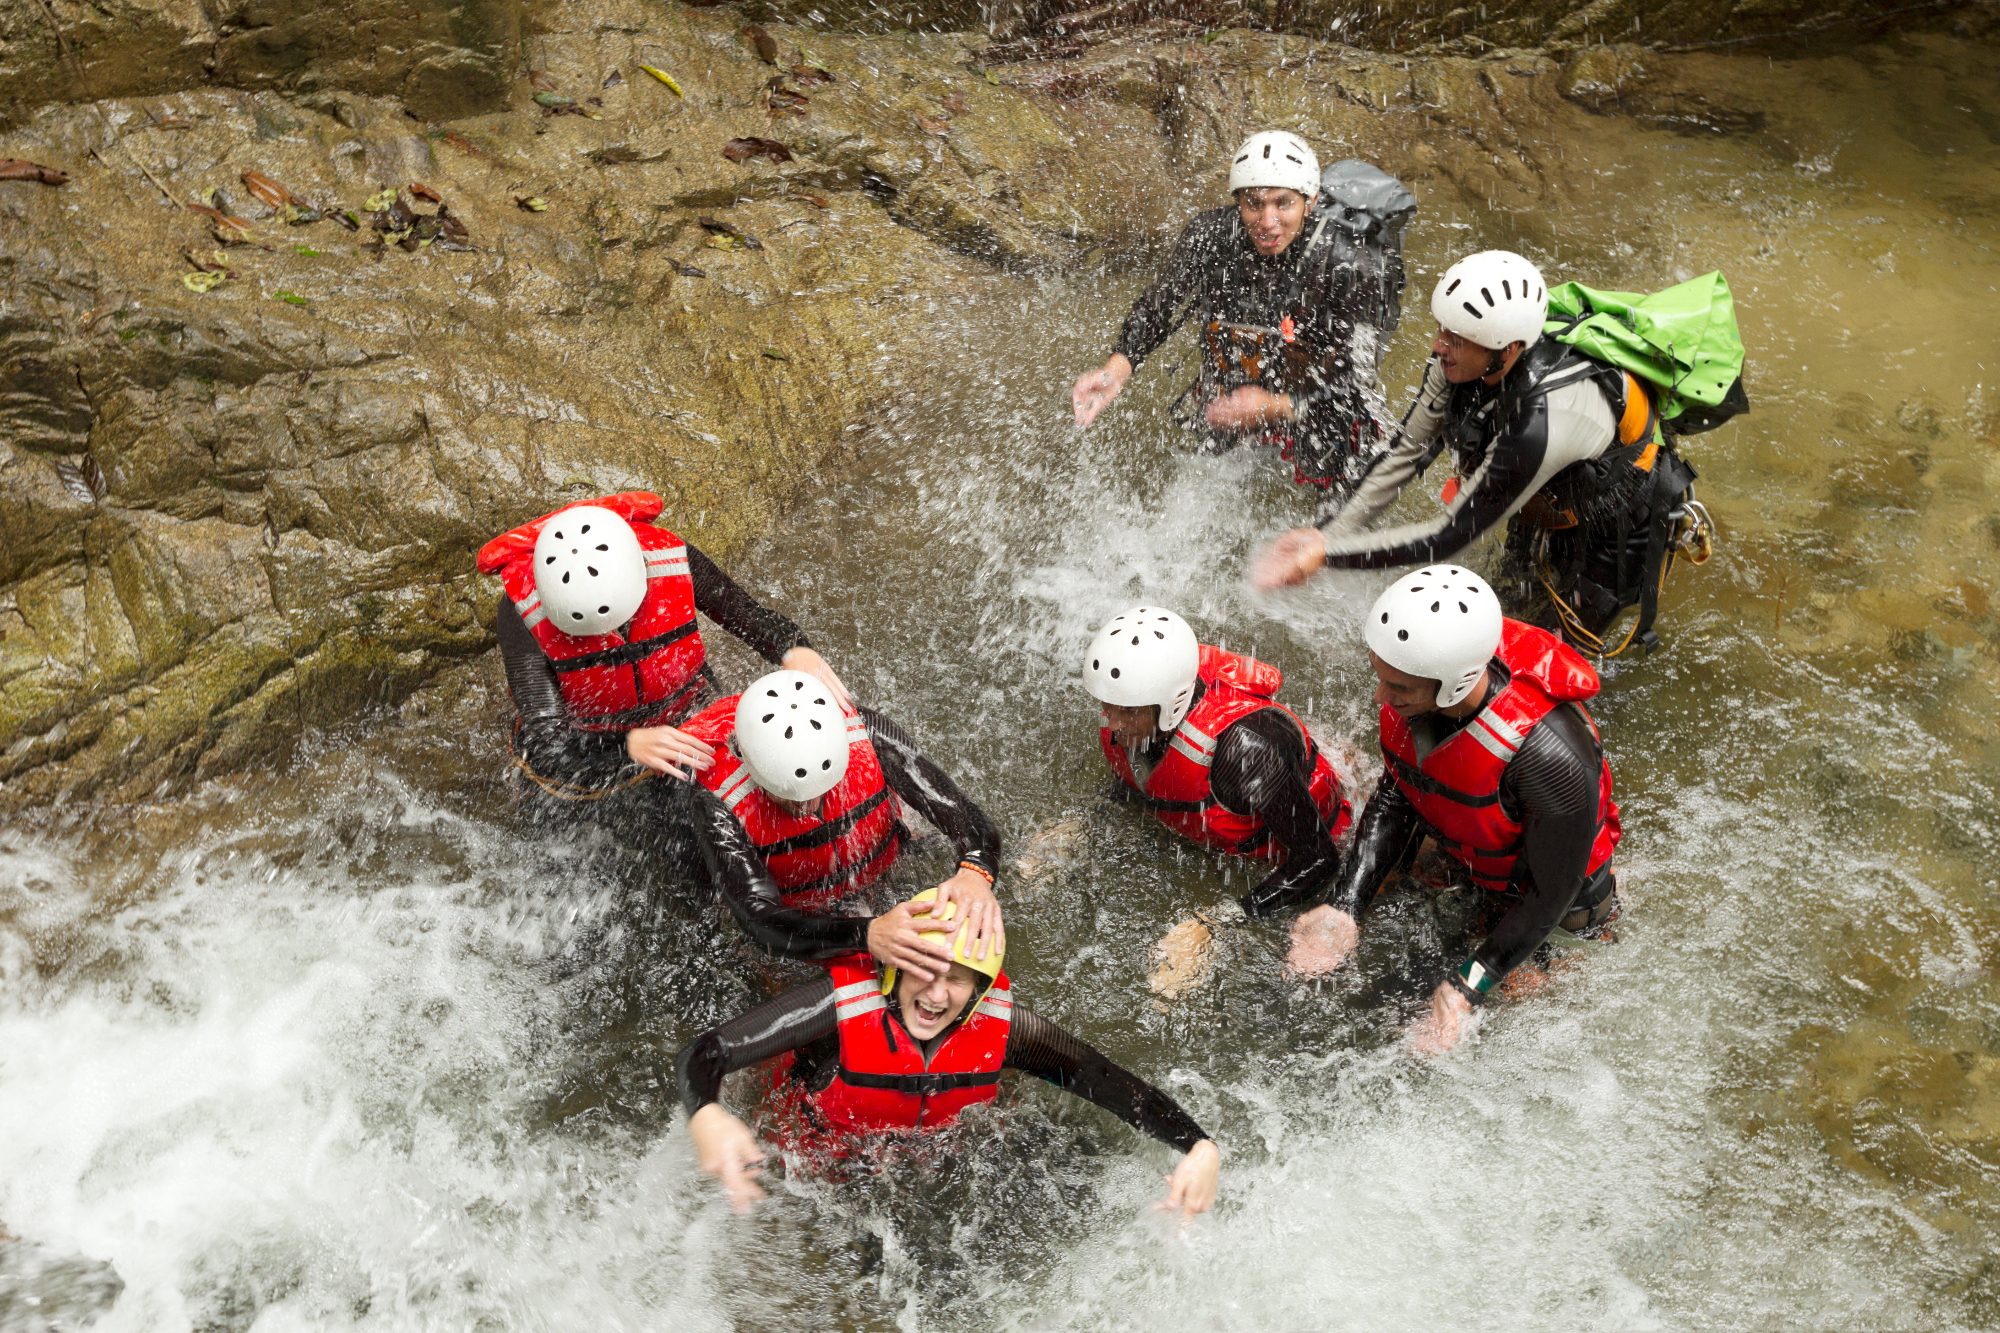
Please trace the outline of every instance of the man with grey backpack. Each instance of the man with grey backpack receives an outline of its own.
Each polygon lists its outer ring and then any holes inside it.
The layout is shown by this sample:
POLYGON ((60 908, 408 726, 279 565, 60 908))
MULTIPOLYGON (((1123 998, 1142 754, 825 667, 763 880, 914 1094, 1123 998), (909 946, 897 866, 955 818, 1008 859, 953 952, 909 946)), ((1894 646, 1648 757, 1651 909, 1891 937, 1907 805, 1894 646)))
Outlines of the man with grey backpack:
POLYGON ((1402 231, 1415 211, 1415 198, 1398 182, 1365 162, 1343 160, 1322 173, 1314 150, 1289 131, 1263 131, 1248 138, 1234 156, 1227 185, 1235 206, 1203 211, 1185 226, 1166 269, 1135 303, 1104 366, 1080 376, 1072 390, 1076 421, 1086 427, 1118 396, 1139 365, 1192 316, 1202 370, 1182 399, 1193 398, 1206 448, 1218 451, 1246 443, 1272 444, 1293 467, 1295 481, 1345 493, 1382 439, 1379 363, 1382 346, 1400 317, 1402 231))

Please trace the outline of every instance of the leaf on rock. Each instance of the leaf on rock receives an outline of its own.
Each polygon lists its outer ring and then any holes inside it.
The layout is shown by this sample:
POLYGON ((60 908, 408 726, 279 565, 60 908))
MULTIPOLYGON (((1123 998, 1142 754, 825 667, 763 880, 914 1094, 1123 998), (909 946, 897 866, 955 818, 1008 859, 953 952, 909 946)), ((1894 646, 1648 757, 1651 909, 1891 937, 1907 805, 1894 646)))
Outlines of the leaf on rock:
POLYGON ((543 196, 530 196, 526 197, 516 196, 515 201, 517 206, 525 211, 536 212, 546 212, 549 208, 549 201, 543 196))
POLYGON ((386 187, 374 195, 369 197, 363 204, 364 211, 373 212, 379 212, 390 208, 398 200, 398 190, 394 187, 386 187))
POLYGON ((423 182, 411 181, 407 187, 408 192, 413 196, 433 203, 442 204, 443 200, 440 194, 423 182))
POLYGON ((436 217, 440 238, 463 242, 469 240, 469 232, 463 220, 449 212, 448 208, 441 205, 436 217))
POLYGON ((294 252, 303 256, 315 258, 322 257, 322 252, 307 246, 301 245, 294 245, 294 252))
POLYGON ((802 192, 796 197, 822 210, 830 210, 830 202, 825 197, 812 193, 802 192))
POLYGON ((61 170, 20 159, 10 158, 0 158, 0 180, 19 180, 36 182, 50 186, 59 186, 67 183, 68 175, 61 170))
POLYGON ((240 176, 244 185, 254 197, 274 210, 282 210, 299 202, 286 187, 274 179, 255 171, 245 169, 240 176))
POLYGON ((943 104, 946 110, 954 115, 961 114, 966 110, 966 103, 962 94, 954 92, 944 99, 943 104))
POLYGON ((759 58, 768 64, 776 65, 778 57, 778 47, 776 42, 764 28, 753 24, 744 26, 740 34, 751 44, 759 58))
POLYGON ((559 86, 556 80, 545 72, 531 69, 528 73, 529 81, 532 87, 545 92, 554 92, 559 86))
POLYGON ((693 265, 669 258, 667 262, 680 276, 692 278, 703 278, 707 276, 705 271, 693 265))
POLYGON ((207 293, 224 282, 228 275, 222 272, 206 271, 183 273, 181 280, 186 288, 197 293, 207 293))
POLYGON ((791 152, 784 144, 767 138, 755 137, 729 139, 723 149, 723 154, 729 161, 741 163, 756 157, 765 157, 780 163, 794 160, 791 152))
POLYGON ((819 66, 801 63, 792 65, 790 72, 796 82, 808 87, 823 83, 835 83, 834 76, 819 66))
POLYGON ((334 219, 349 231, 358 231, 361 226, 361 220, 354 210, 344 210, 334 215, 334 219))
POLYGON ((805 115, 810 99, 794 90, 780 86, 768 90, 767 101, 770 112, 774 115, 789 113, 805 115))
POLYGON ((613 68, 602 83, 602 88, 606 90, 620 86, 624 83, 621 72, 613 68))
POLYGON ((284 290, 280 290, 272 293, 272 298, 296 306, 306 307, 309 303, 307 299, 284 290))
POLYGON ((727 249, 748 249, 759 250, 763 248, 761 242, 727 221, 707 215, 698 217, 698 224, 713 234, 709 242, 710 248, 727 249), (726 238, 730 243, 717 244, 726 238))
POLYGON ((65 489, 74 497, 86 503, 100 503, 108 493, 108 484, 92 453, 84 452, 75 462, 65 461, 54 464, 54 468, 65 489))
POLYGON ((454 130, 444 130, 439 137, 465 153, 476 156, 488 156, 485 152, 462 134, 454 130))
POLYGON ((226 254, 221 250, 212 251, 206 256, 199 255, 189 246, 183 250, 184 257, 190 266, 199 272, 216 273, 231 277, 237 276, 229 267, 226 254))
POLYGON ((783 362, 789 362, 790 358, 788 354, 773 346, 766 346, 760 351, 763 357, 783 362))
POLYGON ((949 134, 950 124, 948 119, 935 119, 919 114, 916 118, 918 124, 927 133, 941 137, 949 134))
POLYGON ((226 198, 219 187, 211 186, 199 192, 197 198, 202 204, 225 213, 230 210, 226 198))
POLYGON ((986 80, 989 84, 998 85, 1002 82, 997 70, 988 69, 985 73, 986 80))
POLYGON ((677 95, 681 97, 685 96, 680 86, 671 75, 660 69, 649 65, 641 64, 639 68, 667 87, 677 95))

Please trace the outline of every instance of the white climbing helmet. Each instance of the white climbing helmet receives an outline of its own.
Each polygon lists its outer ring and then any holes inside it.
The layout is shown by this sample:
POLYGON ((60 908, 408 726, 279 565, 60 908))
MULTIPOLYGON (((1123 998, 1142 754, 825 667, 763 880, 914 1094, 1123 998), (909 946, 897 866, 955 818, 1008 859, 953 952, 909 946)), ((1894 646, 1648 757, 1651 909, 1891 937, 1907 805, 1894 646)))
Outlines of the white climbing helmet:
POLYGON ((808 801, 831 790, 845 775, 849 760, 847 720, 829 688, 818 677, 798 671, 780 670, 758 679, 740 696, 735 714, 735 744, 758 786, 773 796, 792 801, 808 801))
POLYGON ((1407 674, 1439 681, 1437 707, 1457 704, 1472 689, 1501 643, 1503 615, 1496 596, 1481 577, 1461 567, 1433 565, 1402 578, 1380 596, 1368 614, 1364 635, 1367 646, 1389 665, 1407 674))
POLYGON ((1233 196, 1241 189, 1275 187, 1290 189, 1304 196, 1310 205, 1320 191, 1320 167, 1315 153, 1299 136, 1285 131, 1264 131, 1252 135, 1240 146, 1233 160, 1228 180, 1228 191, 1233 196))
POLYGON ((636 534, 624 518, 598 505, 581 505, 560 511, 545 521, 533 550, 534 583, 549 624, 569 635, 587 637, 606 633, 628 622, 644 601, 647 583, 645 558, 636 534))
POLYGON ((1194 632, 1180 616, 1158 607, 1140 606, 1115 616, 1097 633, 1086 653, 1083 673, 1086 690, 1101 703, 1130 708, 1158 705, 1160 731, 1171 731, 1182 721, 1192 700, 1199 664, 1199 646, 1194 632))
POLYGON ((1477 253, 1460 260, 1444 273, 1435 287, 1430 308, 1439 326, 1491 351, 1500 351, 1516 340, 1531 348, 1540 340, 1547 314, 1547 289, 1537 266, 1516 253, 1497 250, 1477 253))

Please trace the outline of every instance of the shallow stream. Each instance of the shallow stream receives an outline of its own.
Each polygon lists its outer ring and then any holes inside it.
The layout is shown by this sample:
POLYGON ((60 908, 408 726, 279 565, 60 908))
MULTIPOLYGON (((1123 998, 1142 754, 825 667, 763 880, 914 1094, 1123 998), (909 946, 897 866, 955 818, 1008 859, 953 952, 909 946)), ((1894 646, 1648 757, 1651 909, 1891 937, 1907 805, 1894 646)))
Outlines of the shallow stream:
MULTIPOLYGON (((1938 42, 1815 62, 1715 57, 1709 82, 1784 92, 1766 119, 1646 124, 1611 117, 1566 151, 1566 202, 1527 219, 1427 195, 1411 240, 1411 305, 1387 378, 1399 405, 1421 364, 1424 298, 1438 269, 1470 248, 1520 247, 1556 277, 1643 291, 1716 267, 1730 275, 1751 354, 1752 414, 1688 449, 1723 534, 1716 560, 1669 585, 1663 655, 1610 665, 1598 707, 1625 812, 1619 940, 1573 953, 1537 994, 1495 1008, 1459 1052, 1424 1064, 1400 1052, 1398 998, 1363 986, 1435 937, 1440 908, 1399 890, 1372 915, 1359 974, 1314 986, 1281 979, 1282 923, 1223 930, 1208 975, 1171 1004, 1148 989, 1149 948, 1172 925, 1241 891, 1254 868, 1181 853, 1164 831, 1111 806, 1074 662, 1091 625, 1141 599, 1179 608, 1204 634, 1282 665, 1289 697, 1365 785, 1378 770, 1355 618, 1387 576, 1338 576, 1278 599, 1244 589, 1247 556, 1312 509, 1266 456, 1191 457, 1165 414, 1192 367, 1171 343, 1096 431, 1067 424, 1066 383, 1102 355, 1141 274, 984 279, 906 316, 935 326, 944 375, 884 364, 893 404, 822 488, 734 572, 803 623, 863 697, 909 725, 1040 867, 1007 883, 1015 995, 1171 1090, 1226 1147, 1222 1205, 1181 1236, 1147 1212, 1173 1155, 1049 1088, 1013 1083, 996 1113, 852 1182, 783 1177, 754 1216, 735 1218, 695 1167, 665 1078, 681 1043, 799 972, 752 957, 721 914, 605 839, 530 840, 510 803, 490 674, 424 696, 385 726, 316 740, 283 774, 243 777, 158 810, 65 810, 0 832, 0 1222, 43 1246, 112 1261, 127 1286, 100 1329, 1362 1329, 1975 1329, 2000 1325, 2000 915, 1995 896, 2000 437, 2000 93, 1980 52, 1938 42)), ((949 860, 933 839, 897 872, 902 891, 928 884, 949 860)), ((718 655, 738 682, 752 665, 733 644, 718 655)), ((0 1327, 35 1327, 18 1301, 0 1327)))

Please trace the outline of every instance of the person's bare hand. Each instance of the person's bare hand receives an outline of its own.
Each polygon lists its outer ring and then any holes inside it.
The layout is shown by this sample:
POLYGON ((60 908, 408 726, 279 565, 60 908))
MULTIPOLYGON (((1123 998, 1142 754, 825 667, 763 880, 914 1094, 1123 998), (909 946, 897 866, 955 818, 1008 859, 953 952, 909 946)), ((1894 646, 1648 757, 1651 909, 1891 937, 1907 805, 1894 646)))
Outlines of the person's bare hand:
POLYGON ((714 764, 713 747, 695 737, 674 727, 661 726, 635 729, 627 733, 626 748, 630 759, 659 773, 685 781, 695 772, 705 771, 714 764))
POLYGON ((765 1155, 747 1125, 719 1104, 712 1102, 698 1109, 688 1123, 701 1169, 717 1178, 728 1195, 736 1213, 746 1213, 755 1201, 765 1197, 765 1191, 755 1182, 765 1155))
POLYGON ((799 646, 788 650, 781 659, 781 664, 784 668, 812 675, 821 680, 835 694, 837 702, 845 709, 851 710, 854 706, 853 696, 830 666, 817 651, 809 647, 799 646))
POLYGON ((938 905, 934 902, 914 903, 904 902, 870 922, 867 933, 869 953, 883 966, 904 969, 927 983, 948 969, 951 962, 950 939, 935 933, 945 930, 945 923, 932 919, 931 912, 938 905), (925 931, 934 932, 929 939, 922 936, 925 931))
MULTIPOLYGON (((953 922, 971 925, 966 952, 976 958, 985 958, 989 952, 1004 952, 1005 940, 1001 909, 992 886, 983 876, 972 870, 961 868, 949 879, 937 886, 937 903, 955 902, 958 908, 953 922)), ((955 939, 958 932, 955 928, 951 933, 955 939)))
POLYGON ((1212 1208, 1217 1196, 1220 1155, 1218 1146, 1210 1140, 1204 1139, 1192 1146, 1174 1172, 1166 1177, 1169 1187, 1168 1197, 1154 1206, 1161 1211, 1178 1211, 1185 1221, 1212 1208))
POLYGON ((1317 976, 1333 971, 1351 955, 1358 944, 1359 926, 1353 917, 1329 904, 1322 904, 1299 916, 1291 928, 1291 946, 1287 959, 1287 971, 1296 976, 1317 976))
POLYGON ((1072 397, 1076 423, 1080 427, 1089 427, 1101 412, 1117 398, 1133 373, 1133 366, 1124 355, 1115 353, 1102 367, 1078 378, 1073 388, 1072 397))
POLYGON ((1315 526, 1290 530, 1281 535, 1259 559, 1253 574, 1255 587, 1266 591, 1302 583, 1324 565, 1326 556, 1325 534, 1315 526))
POLYGON ((1289 396, 1274 394, 1255 385, 1246 385, 1210 402, 1205 413, 1207 422, 1218 429, 1231 430, 1246 430, 1288 421, 1292 415, 1289 396))
POLYGON ((1411 1027, 1408 1038, 1409 1049, 1420 1055, 1437 1055, 1450 1050, 1463 1038, 1471 1023, 1474 1012, 1470 1003, 1448 980, 1434 991, 1428 1013, 1411 1027))

